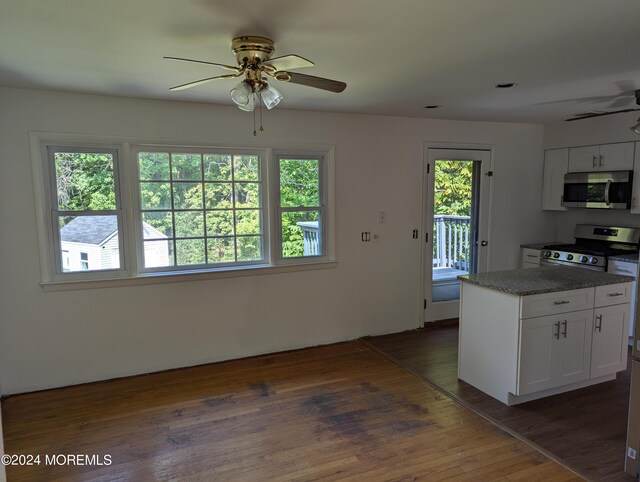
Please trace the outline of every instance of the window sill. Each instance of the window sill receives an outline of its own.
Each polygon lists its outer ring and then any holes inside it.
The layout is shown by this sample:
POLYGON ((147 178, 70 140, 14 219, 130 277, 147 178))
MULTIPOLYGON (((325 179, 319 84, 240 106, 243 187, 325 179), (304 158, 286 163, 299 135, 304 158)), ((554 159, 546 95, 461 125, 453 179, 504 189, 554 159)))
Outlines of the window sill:
POLYGON ((105 288, 185 282, 255 276, 324 269, 337 268, 337 261, 314 261, 312 262, 273 266, 268 265, 235 267, 231 268, 221 268, 204 271, 159 272, 141 274, 134 277, 93 280, 63 281, 53 281, 40 283, 44 291, 48 292, 105 288))

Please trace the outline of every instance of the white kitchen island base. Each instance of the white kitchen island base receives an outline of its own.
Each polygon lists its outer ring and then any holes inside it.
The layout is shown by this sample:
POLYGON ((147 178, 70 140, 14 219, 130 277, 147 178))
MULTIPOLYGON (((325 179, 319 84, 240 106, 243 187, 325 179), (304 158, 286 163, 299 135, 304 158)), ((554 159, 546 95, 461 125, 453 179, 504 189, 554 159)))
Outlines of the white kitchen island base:
MULTIPOLYGON (((464 280, 461 286, 458 373, 459 378, 508 405, 513 405, 615 379, 617 372, 627 368, 627 339, 631 282, 606 284, 584 288, 529 294, 532 290, 513 290, 517 294, 504 292, 494 286, 487 287, 464 280)), ((549 267, 524 270, 530 273, 540 269, 539 276, 549 275, 549 267)), ((611 283, 612 278, 602 278, 611 283)))

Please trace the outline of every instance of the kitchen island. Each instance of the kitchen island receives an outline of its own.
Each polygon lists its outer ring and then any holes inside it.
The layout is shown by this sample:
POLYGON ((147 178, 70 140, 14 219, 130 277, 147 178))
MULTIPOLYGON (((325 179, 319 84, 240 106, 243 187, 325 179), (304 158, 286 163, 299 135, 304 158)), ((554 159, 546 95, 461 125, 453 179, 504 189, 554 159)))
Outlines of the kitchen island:
POLYGON ((630 317, 629 303, 632 295, 632 277, 584 269, 557 267, 541 267, 461 276, 458 374, 459 378, 508 405, 512 405, 614 379, 617 372, 627 368, 627 336, 630 317))

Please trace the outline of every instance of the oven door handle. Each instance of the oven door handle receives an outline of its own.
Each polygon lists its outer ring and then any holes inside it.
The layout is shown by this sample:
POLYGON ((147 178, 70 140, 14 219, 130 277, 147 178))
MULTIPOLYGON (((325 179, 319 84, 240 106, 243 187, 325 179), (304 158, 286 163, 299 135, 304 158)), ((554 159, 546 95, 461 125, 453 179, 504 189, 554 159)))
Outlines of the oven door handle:
POLYGON ((609 179, 606 184, 604 194, 604 200, 606 205, 608 206, 611 204, 610 201, 610 188, 613 180, 609 179))

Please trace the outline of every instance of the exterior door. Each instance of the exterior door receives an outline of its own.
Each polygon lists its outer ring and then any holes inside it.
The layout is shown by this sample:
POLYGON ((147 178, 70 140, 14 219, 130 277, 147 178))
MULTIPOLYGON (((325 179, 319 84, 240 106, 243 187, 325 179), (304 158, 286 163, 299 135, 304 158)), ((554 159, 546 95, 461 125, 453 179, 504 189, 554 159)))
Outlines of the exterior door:
POLYGON ((425 207, 424 230, 425 234, 424 263, 424 296, 425 304, 424 321, 428 322, 459 317, 459 275, 486 271, 488 260, 489 205, 491 173, 491 150, 427 148, 425 156, 425 207))

